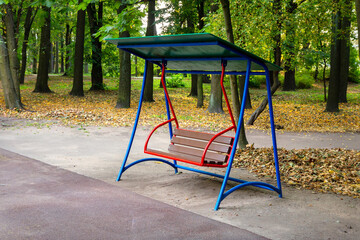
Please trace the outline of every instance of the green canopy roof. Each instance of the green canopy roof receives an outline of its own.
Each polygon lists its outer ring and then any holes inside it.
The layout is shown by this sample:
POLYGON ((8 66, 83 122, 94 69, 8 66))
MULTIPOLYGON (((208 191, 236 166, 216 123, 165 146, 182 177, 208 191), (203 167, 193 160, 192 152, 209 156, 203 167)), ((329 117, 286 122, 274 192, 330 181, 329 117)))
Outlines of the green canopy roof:
POLYGON ((221 61, 226 59, 227 63, 226 72, 241 72, 246 71, 247 61, 252 59, 251 70, 264 70, 263 64, 271 71, 281 71, 280 67, 265 60, 231 43, 211 34, 205 33, 199 33, 197 34, 188 34, 160 36, 140 37, 107 39, 105 40, 118 46, 118 48, 122 49, 142 58, 161 66, 163 60, 167 60, 167 68, 171 70, 210 71, 221 71, 221 61))

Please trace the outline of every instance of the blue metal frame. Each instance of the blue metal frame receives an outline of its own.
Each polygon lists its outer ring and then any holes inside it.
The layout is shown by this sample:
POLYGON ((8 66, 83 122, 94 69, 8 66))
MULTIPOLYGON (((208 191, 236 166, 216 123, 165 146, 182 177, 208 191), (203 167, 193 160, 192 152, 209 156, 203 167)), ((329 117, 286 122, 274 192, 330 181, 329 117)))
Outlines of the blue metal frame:
POLYGON ((119 181, 124 171, 127 160, 130 152, 135 135, 139 119, 141 110, 144 92, 148 65, 148 61, 145 61, 144 73, 143 78, 142 88, 141 90, 137 113, 133 128, 131 136, 129 142, 127 150, 120 170, 117 179, 117 181, 119 181))
MULTIPOLYGON (((214 210, 218 210, 221 202, 223 200, 230 194, 236 190, 248 186, 253 186, 277 192, 280 198, 282 197, 282 192, 278 159, 276 137, 274 122, 273 109, 271 96, 270 75, 269 71, 266 65, 248 56, 243 57, 243 54, 218 42, 212 43, 185 43, 181 44, 177 43, 171 44, 166 44, 166 46, 176 47, 177 46, 219 45, 242 57, 236 58, 215 58, 203 59, 206 60, 229 60, 233 59, 240 60, 247 59, 247 68, 246 72, 224 72, 228 75, 246 75, 243 97, 239 117, 239 121, 235 135, 234 146, 231 151, 225 175, 216 174, 214 173, 180 165, 175 161, 173 163, 165 159, 153 157, 140 159, 127 165, 126 165, 134 138, 139 119, 143 99, 148 63, 152 62, 158 65, 158 61, 162 60, 162 67, 164 78, 165 78, 165 69, 166 61, 177 60, 185 61, 186 60, 190 61, 194 59, 156 59, 152 58, 146 59, 144 72, 143 81, 137 113, 129 143, 120 171, 117 180, 118 182, 121 178, 122 174, 131 167, 139 163, 149 161, 159 161, 169 165, 175 169, 175 173, 177 173, 178 169, 182 169, 221 178, 223 179, 222 184, 214 210), (230 177, 231 168, 237 148, 236 143, 238 142, 245 109, 245 103, 248 92, 249 81, 250 75, 265 75, 266 79, 268 102, 273 146, 274 158, 277 182, 277 187, 264 182, 252 181, 246 181, 241 179, 230 177), (258 64, 264 68, 264 72, 251 72, 251 64, 253 63, 258 64), (226 191, 225 190, 228 181, 232 181, 241 183, 226 191)), ((220 74, 220 71, 185 71, 167 70, 166 72, 175 73, 215 74, 220 74)), ((165 102, 168 120, 171 119, 171 114, 169 108, 169 104, 165 96, 165 102)), ((117 47, 132 53, 134 53, 127 48, 136 46, 128 45, 126 46, 119 46, 117 47)), ((162 44, 155 44, 151 45, 141 45, 138 47, 148 47, 165 46, 162 44)), ((170 138, 172 138, 172 127, 170 122, 169 127, 170 138)))

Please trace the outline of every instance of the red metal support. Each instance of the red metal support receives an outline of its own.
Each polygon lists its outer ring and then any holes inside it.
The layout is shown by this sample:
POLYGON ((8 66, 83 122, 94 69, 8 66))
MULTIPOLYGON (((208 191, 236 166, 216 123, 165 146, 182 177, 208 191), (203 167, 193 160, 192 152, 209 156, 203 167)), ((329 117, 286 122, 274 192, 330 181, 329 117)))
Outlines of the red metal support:
POLYGON ((231 120, 232 123, 235 131, 236 133, 236 125, 231 108, 227 95, 223 82, 224 82, 225 68, 226 67, 224 62, 222 62, 222 67, 221 78, 220 82, 222 90, 224 97, 229 113, 231 120))
POLYGON ((175 120, 175 118, 172 118, 168 120, 164 122, 163 122, 158 125, 151 131, 146 140, 144 147, 144 152, 148 151, 147 150, 148 143, 153 133, 160 127, 170 122, 175 120))
POLYGON ((164 61, 162 64, 162 74, 161 78, 162 86, 163 86, 166 97, 167 102, 168 101, 172 115, 176 125, 176 128, 179 128, 179 126, 177 118, 171 102, 167 89, 165 81, 164 82, 165 76, 165 69, 166 65, 164 61))

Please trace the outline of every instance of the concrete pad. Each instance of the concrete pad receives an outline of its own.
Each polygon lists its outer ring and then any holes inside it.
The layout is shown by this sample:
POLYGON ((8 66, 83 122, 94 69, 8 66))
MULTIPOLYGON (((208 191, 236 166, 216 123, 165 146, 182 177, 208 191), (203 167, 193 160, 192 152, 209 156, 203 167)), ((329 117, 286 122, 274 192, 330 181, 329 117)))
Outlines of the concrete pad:
POLYGON ((0 240, 23 239, 121 239, 267 239, 251 232, 198 215, 140 195, 118 187, 65 170, 16 154, 0 149, 0 187, 1 191, 0 206, 0 240))
MULTIPOLYGON (((306 190, 300 190, 283 185, 284 198, 279 199, 274 192, 256 189, 251 187, 242 189, 233 193, 222 202, 219 211, 213 210, 221 184, 220 180, 198 174, 184 171, 180 174, 175 175, 173 169, 166 165, 154 162, 148 162, 137 165, 125 172, 120 182, 115 181, 126 149, 131 132, 131 128, 91 127, 67 127, 56 125, 48 128, 31 122, 14 123, 12 119, 4 119, 0 119, 0 147, 18 153, 34 158, 43 162, 112 184, 139 194, 201 215, 209 218, 241 228, 272 239, 359 239, 360 231, 360 200, 345 196, 333 194, 321 194, 306 190)), ((360 134, 352 133, 278 133, 278 146, 297 149, 311 147, 325 148, 346 146, 350 149, 359 149, 360 134)), ((144 142, 149 132, 147 128, 139 126, 128 162, 147 156, 143 153, 144 142)), ((271 137, 265 132, 250 130, 247 136, 251 143, 255 143, 255 147, 266 146, 271 146, 271 137)), ((232 169, 231 176, 248 180, 259 180, 256 176, 243 169, 232 169)), ((169 139, 168 135, 163 132, 155 133, 154 140, 155 144, 167 146, 169 139)), ((274 179, 264 178, 260 180, 274 184, 274 179)), ((208 169, 222 174, 223 169, 208 169)))

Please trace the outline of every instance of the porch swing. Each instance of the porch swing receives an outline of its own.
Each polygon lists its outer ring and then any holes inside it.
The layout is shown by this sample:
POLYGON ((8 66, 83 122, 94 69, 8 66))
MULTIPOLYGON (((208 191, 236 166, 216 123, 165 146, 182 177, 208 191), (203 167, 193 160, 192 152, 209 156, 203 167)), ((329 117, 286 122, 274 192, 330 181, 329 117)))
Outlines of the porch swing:
POLYGON ((236 130, 235 122, 223 83, 225 68, 225 61, 222 65, 222 72, 220 81, 222 90, 229 113, 232 124, 230 127, 216 134, 212 134, 208 133, 184 129, 179 127, 179 123, 177 118, 168 93, 165 80, 166 62, 162 61, 162 73, 161 80, 164 90, 167 108, 170 108, 170 110, 172 117, 166 121, 156 126, 150 133, 145 143, 144 152, 150 154, 161 157, 192 164, 200 166, 217 167, 226 167, 229 156, 234 143, 234 137, 227 136, 223 136, 223 134, 231 130, 236 130), (171 122, 174 122, 176 126, 173 132, 169 146, 166 152, 148 148, 149 141, 154 132, 160 127, 170 123, 169 128, 172 130, 171 122))
POLYGON ((226 41, 211 34, 205 33, 201 34, 192 34, 146 37, 126 38, 106 39, 111 43, 116 44, 118 48, 145 59, 145 67, 137 114, 127 150, 117 179, 118 182, 126 170, 139 163, 147 161, 160 161, 173 167, 176 173, 181 169, 187 170, 221 178, 223 181, 215 207, 217 211, 222 200, 235 190, 247 186, 253 186, 274 191, 282 197, 281 183, 278 162, 277 149, 271 97, 269 71, 279 71, 281 68, 254 55, 226 41), (243 103, 241 107, 238 126, 236 126, 224 85, 224 75, 245 75, 245 85, 242 103, 245 101, 249 84, 250 75, 266 75, 266 80, 274 157, 277 182, 277 186, 258 181, 253 182, 231 177, 230 173, 236 150, 236 145, 238 141, 245 108, 243 103), (215 134, 181 128, 167 89, 165 77, 166 73, 221 74, 220 84, 232 124, 227 128, 215 134), (140 115, 143 99, 148 63, 153 63, 162 68, 161 80, 164 90, 167 120, 159 124, 151 131, 144 144, 144 153, 155 156, 137 160, 129 164, 127 162, 135 135, 140 115), (152 136, 157 130, 167 124, 170 136, 170 141, 167 151, 148 147, 152 136), (208 167, 227 168, 225 175, 218 174, 179 164, 178 161, 198 166, 208 167), (240 183, 225 192, 226 184, 228 180, 240 183), (234 131, 234 136, 224 135, 232 130, 234 131))

